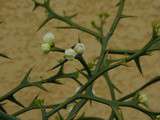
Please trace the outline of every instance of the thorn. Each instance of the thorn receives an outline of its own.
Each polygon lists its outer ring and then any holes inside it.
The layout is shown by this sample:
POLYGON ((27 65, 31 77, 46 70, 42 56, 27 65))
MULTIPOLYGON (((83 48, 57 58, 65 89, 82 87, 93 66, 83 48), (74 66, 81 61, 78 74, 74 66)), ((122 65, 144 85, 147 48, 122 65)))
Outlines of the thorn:
POLYGON ((50 71, 55 69, 62 65, 68 61, 66 58, 65 60, 64 60, 50 69, 46 71, 50 71))
POLYGON ((66 16, 70 19, 71 19, 77 16, 79 14, 77 13, 72 14, 74 15, 66 16))
POLYGON ((30 81, 27 80, 29 79, 29 75, 30 75, 33 69, 33 67, 31 67, 26 74, 22 80, 20 84, 23 85, 21 84, 26 84, 30 81))
POLYGON ((37 30, 37 32, 46 24, 52 19, 55 17, 48 17, 39 27, 37 30))
POLYGON ((140 62, 140 58, 135 58, 134 60, 138 69, 141 74, 142 76, 143 74, 142 68, 140 62))
POLYGON ((34 6, 32 10, 33 11, 37 9, 37 7, 42 6, 44 5, 40 3, 35 0, 31 0, 34 2, 34 6))
POLYGON ((77 68, 75 69, 85 77, 88 78, 88 76, 83 72, 77 68))
POLYGON ((22 104, 17 100, 16 99, 16 98, 12 95, 8 97, 8 100, 24 108, 25 106, 22 104))
POLYGON ((136 17, 138 16, 126 15, 121 15, 120 17, 121 19, 126 18, 131 18, 136 17))
POLYGON ((11 60, 13 58, 11 58, 4 54, 0 53, 0 56, 4 58, 6 58, 11 60))
POLYGON ((54 28, 58 29, 75 29, 75 27, 71 26, 61 26, 57 27, 54 28))

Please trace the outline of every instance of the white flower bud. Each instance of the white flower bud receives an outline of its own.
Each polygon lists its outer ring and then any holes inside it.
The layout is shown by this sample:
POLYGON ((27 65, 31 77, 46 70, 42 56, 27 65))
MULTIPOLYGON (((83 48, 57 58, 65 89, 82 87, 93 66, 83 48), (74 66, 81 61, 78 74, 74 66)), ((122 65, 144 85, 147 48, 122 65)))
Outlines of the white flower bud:
POLYGON ((144 94, 140 93, 138 97, 138 102, 142 104, 147 104, 148 100, 148 98, 146 94, 144 94))
POLYGON ((160 115, 157 115, 155 120, 160 120, 160 115))
POLYGON ((74 48, 75 51, 79 54, 83 54, 83 53, 85 50, 85 45, 82 43, 77 43, 74 48))
POLYGON ((66 48, 64 57, 68 60, 73 60, 77 54, 74 50, 70 48, 71 49, 67 49, 66 48))
POLYGON ((43 43, 41 46, 42 51, 45 53, 46 53, 50 52, 51 48, 50 44, 46 43, 43 43))
POLYGON ((43 38, 43 42, 46 43, 51 44, 49 45, 54 45, 54 41, 55 37, 53 33, 49 32, 45 34, 43 38))

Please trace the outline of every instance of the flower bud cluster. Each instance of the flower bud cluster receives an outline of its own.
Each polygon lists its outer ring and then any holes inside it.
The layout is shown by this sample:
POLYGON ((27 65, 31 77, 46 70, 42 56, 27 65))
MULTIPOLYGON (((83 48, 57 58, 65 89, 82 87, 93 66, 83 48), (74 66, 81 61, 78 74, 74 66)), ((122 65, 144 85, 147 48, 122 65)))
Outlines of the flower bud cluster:
POLYGON ((50 52, 52 47, 54 47, 54 43, 55 37, 53 33, 49 32, 45 34, 43 38, 43 43, 41 44, 41 48, 44 53, 49 53, 50 52))
POLYGON ((76 56, 78 54, 83 54, 85 50, 85 45, 82 43, 77 43, 72 50, 72 48, 70 48, 65 50, 65 56, 64 54, 65 59, 69 60, 73 60, 76 56))

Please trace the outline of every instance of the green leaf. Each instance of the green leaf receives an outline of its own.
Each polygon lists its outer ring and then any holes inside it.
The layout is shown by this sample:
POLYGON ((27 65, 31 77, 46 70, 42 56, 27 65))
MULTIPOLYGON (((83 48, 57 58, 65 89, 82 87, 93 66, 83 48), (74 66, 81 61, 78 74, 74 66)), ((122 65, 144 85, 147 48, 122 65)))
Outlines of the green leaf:
POLYGON ((37 107, 42 107, 40 106, 44 105, 44 99, 37 99, 37 98, 33 100, 31 104, 32 106, 37 107))
POLYGON ((38 93, 33 99, 30 104, 29 106, 34 106, 34 102, 37 98, 38 100, 39 95, 38 93))

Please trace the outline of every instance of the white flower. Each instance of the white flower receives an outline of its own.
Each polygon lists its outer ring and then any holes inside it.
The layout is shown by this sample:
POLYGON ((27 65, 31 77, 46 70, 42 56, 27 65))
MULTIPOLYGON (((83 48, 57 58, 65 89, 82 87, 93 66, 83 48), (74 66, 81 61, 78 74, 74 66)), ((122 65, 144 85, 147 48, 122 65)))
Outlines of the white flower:
POLYGON ((50 52, 51 48, 50 44, 46 43, 43 43, 41 46, 42 51, 45 53, 46 53, 50 52))
POLYGON ((54 45, 54 41, 55 37, 53 33, 49 32, 47 32, 44 36, 43 38, 43 42, 46 43, 50 44, 51 46, 54 45))
POLYGON ((77 54, 73 49, 70 48, 65 50, 65 54, 64 57, 68 60, 73 60, 77 54))
POLYGON ((160 120, 160 115, 157 115, 155 120, 160 120))
POLYGON ((85 50, 85 45, 82 43, 77 43, 74 48, 75 51, 79 54, 83 54, 83 53, 85 50))
POLYGON ((142 104, 147 104, 148 100, 148 98, 146 94, 144 94, 140 93, 138 97, 138 102, 142 104))

